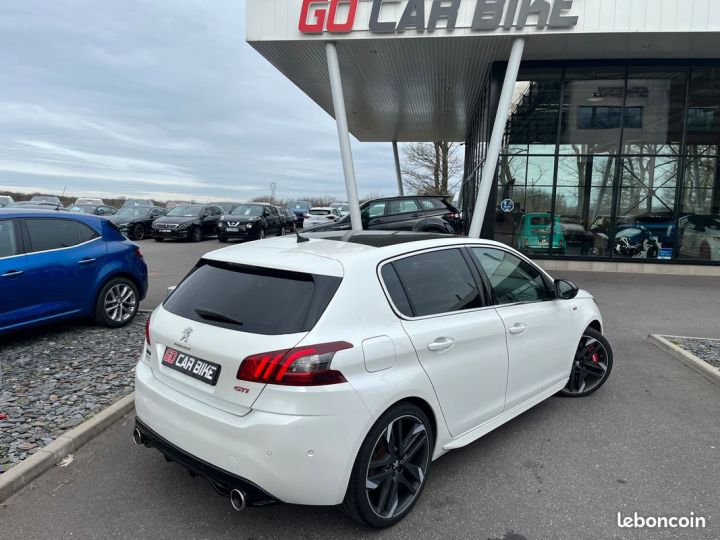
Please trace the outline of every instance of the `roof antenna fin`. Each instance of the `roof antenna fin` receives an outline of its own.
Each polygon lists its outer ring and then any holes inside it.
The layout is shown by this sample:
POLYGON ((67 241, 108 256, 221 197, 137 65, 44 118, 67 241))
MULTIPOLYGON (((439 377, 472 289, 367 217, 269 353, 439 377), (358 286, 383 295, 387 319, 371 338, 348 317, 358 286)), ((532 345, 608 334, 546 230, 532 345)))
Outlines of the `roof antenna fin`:
POLYGON ((308 242, 311 240, 309 238, 301 236, 297 229, 295 231, 297 238, 297 243, 303 243, 308 242))

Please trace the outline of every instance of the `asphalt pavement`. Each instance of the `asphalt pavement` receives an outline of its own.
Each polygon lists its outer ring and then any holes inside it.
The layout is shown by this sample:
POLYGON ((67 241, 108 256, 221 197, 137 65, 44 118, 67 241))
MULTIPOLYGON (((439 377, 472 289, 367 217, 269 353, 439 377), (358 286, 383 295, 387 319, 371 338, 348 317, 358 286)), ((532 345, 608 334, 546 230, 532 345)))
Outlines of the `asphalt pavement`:
MULTIPOLYGON (((0 506, 0 538, 27 539, 55 537, 94 538, 277 538, 300 537, 337 538, 480 538, 493 540, 643 538, 720 538, 720 388, 649 344, 644 338, 652 332, 719 338, 720 278, 556 272, 557 277, 568 277, 594 293, 605 317, 606 333, 615 350, 615 365, 609 383, 587 399, 550 399, 469 446, 450 453, 434 463, 425 491, 411 515, 393 529, 377 532, 358 527, 337 509, 282 505, 236 512, 200 478, 193 478, 153 450, 135 447, 131 441, 132 417, 126 417, 79 451, 70 466, 51 470, 0 506), (704 516, 708 528, 692 530, 631 530, 617 527, 618 511, 623 516, 704 516)), ((181 278, 201 254, 218 246, 214 240, 197 244, 141 244, 153 274, 148 306, 163 299, 165 287, 181 278)))

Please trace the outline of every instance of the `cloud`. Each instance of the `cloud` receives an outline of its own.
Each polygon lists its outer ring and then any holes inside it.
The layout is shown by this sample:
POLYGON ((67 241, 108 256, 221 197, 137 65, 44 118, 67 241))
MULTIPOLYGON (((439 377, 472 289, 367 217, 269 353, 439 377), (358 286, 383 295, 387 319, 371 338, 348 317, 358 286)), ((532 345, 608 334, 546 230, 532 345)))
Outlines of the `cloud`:
MULTIPOLYGON (((3 5, 0 23, 0 185, 23 190, 62 191, 67 185, 68 193, 190 197, 197 199, 243 199, 269 192, 271 181, 278 185, 278 196, 289 198, 308 194, 346 196, 334 121, 244 42, 244 2, 235 0, 126 0, 122 2, 98 2, 94 0, 26 0, 3 5)), ((352 143, 360 192, 396 192, 390 144, 352 143)))

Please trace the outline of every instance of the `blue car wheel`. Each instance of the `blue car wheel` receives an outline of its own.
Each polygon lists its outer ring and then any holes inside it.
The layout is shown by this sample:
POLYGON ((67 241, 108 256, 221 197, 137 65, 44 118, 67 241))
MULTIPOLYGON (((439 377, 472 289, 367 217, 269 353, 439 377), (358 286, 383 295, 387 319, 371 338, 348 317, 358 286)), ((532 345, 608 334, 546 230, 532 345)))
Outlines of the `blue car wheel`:
POLYGON ((100 292, 96 301, 95 318, 97 324, 112 328, 116 328, 124 326, 130 323, 134 318, 137 313, 139 305, 139 297, 138 290, 133 282, 125 278, 114 278, 107 282, 100 292))

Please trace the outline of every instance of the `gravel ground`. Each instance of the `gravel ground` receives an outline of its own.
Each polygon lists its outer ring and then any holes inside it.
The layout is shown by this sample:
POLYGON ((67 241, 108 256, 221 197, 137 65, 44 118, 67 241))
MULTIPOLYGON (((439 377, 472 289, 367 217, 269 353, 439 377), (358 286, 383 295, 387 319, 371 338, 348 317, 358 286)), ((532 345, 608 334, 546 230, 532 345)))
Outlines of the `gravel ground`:
POLYGON ((664 336, 667 340, 676 345, 691 353, 712 366, 720 369, 720 340, 668 336, 664 336))
POLYGON ((147 315, 140 313, 127 328, 112 330, 73 322, 11 336, 0 342, 0 365, 2 369, 2 387, 0 391, 0 411, 8 417, 0 420, 0 474, 46 445, 62 433, 74 427, 131 392, 134 384, 134 367, 141 349, 147 315))

